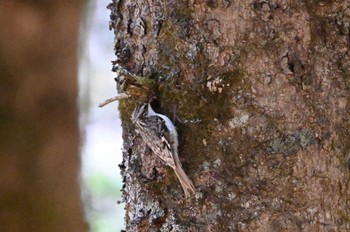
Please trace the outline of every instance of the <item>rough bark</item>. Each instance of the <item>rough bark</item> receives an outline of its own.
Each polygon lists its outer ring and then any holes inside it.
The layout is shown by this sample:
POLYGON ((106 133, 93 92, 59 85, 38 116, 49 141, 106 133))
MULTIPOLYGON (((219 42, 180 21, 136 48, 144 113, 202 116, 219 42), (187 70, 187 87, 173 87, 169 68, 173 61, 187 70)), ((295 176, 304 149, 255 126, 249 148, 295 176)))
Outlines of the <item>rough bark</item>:
POLYGON ((164 166, 145 146, 140 137, 136 135, 129 118, 134 105, 144 100, 137 97, 120 101, 120 110, 123 123, 124 159, 121 168, 125 184, 123 191, 126 204, 126 231, 350 231, 349 171, 347 166, 349 153, 350 69, 349 47, 350 1, 344 1, 259 0, 243 1, 178 1, 114 0, 109 7, 111 11, 111 27, 115 32, 116 63, 133 73, 153 80, 160 105, 158 111, 171 116, 176 108, 176 115, 182 122, 176 122, 180 137, 179 155, 190 178, 194 181, 198 194, 190 199, 184 199, 181 188, 170 168, 164 166))
POLYGON ((79 185, 79 135, 77 105, 77 40, 82 1, 78 0, 74 1, 67 0, 59 1, 32 1, 6 0, 0 2, 0 68, 1 72, 0 83, 0 231, 4 232, 43 231, 57 232, 66 231, 85 231, 85 227, 81 205, 79 185))

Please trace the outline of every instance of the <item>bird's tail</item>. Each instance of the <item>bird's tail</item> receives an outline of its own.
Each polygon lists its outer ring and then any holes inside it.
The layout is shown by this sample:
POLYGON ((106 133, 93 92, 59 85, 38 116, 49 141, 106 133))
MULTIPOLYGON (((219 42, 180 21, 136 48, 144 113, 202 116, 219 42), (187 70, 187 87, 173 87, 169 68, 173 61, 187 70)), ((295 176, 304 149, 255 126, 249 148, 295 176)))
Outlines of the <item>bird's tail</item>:
POLYGON ((182 167, 181 163, 177 162, 175 162, 175 166, 174 170, 176 175, 179 180, 182 187, 184 191, 185 196, 186 198, 190 196, 192 192, 194 195, 195 193, 195 188, 192 182, 188 177, 184 171, 182 167))

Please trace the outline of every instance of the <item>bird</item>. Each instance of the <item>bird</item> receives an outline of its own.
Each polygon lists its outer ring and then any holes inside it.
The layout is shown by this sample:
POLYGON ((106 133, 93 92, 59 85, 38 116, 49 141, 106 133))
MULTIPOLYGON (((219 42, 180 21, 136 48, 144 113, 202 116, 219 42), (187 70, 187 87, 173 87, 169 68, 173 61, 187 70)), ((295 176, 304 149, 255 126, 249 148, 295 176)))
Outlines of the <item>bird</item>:
POLYGON ((176 128, 172 121, 165 115, 157 113, 154 111, 150 103, 150 102, 138 105, 134 110, 131 116, 131 119, 136 128, 136 131, 141 137, 145 143, 152 151, 155 154, 167 165, 171 167, 174 171, 183 189, 186 198, 190 197, 192 193, 195 194, 195 188, 192 182, 188 177, 183 169, 183 168, 178 156, 178 136, 176 128))

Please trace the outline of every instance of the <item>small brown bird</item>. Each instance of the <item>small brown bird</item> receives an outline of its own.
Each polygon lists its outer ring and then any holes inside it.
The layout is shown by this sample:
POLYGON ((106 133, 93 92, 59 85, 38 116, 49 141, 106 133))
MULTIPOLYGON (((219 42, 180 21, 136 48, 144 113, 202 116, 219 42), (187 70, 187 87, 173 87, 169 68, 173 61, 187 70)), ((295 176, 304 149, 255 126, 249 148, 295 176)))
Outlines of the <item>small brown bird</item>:
POLYGON ((131 118, 137 129, 137 131, 141 136, 144 141, 151 150, 167 165, 171 167, 174 171, 179 180, 184 191, 185 197, 189 197, 191 193, 195 194, 195 189, 193 183, 187 176, 183 169, 178 156, 178 137, 176 129, 174 125, 170 119, 166 115, 159 114, 154 111, 149 102, 148 104, 144 103, 136 107, 132 114, 131 118))

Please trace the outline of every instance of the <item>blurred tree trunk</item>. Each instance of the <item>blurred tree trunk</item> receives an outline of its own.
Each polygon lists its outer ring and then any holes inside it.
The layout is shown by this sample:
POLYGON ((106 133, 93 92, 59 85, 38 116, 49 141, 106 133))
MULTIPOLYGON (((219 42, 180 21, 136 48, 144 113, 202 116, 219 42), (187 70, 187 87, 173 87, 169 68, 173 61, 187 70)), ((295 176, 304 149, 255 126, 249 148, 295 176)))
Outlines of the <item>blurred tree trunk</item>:
POLYGON ((110 25, 115 32, 117 63, 129 71, 156 81, 160 105, 158 111, 171 116, 176 108, 176 116, 182 120, 176 122, 180 138, 179 154, 185 170, 194 182, 198 192, 196 197, 184 200, 182 190, 172 170, 164 165, 147 150, 140 137, 135 134, 130 115, 138 99, 134 98, 121 101, 120 108, 124 132, 124 160, 121 167, 125 183, 123 191, 126 204, 126 231, 350 231, 349 169, 347 165, 350 146, 349 118, 350 104, 350 33, 350 1, 275 1, 257 0, 245 1, 215 0, 199 1, 173 1, 115 0, 109 6, 112 12, 110 25))
POLYGON ((64 231, 85 231, 79 189, 79 135, 77 107, 77 41, 82 1, 30 1, 6 0, 0 2, 0 68, 1 72, 0 87, 0 231, 4 232, 31 231, 59 232, 64 231))

